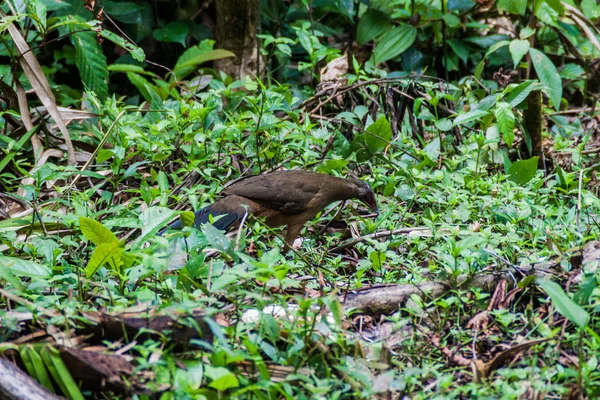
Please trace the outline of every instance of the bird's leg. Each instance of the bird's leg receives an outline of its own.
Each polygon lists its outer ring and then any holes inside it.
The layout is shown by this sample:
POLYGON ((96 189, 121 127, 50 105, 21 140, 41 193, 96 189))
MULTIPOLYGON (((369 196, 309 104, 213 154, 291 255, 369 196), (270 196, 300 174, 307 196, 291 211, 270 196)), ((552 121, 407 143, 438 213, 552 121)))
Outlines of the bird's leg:
POLYGON ((286 230, 286 234, 284 242, 284 246, 283 251, 285 255, 290 249, 293 245, 295 240, 298 236, 302 228, 302 224, 294 225, 288 224, 286 230))

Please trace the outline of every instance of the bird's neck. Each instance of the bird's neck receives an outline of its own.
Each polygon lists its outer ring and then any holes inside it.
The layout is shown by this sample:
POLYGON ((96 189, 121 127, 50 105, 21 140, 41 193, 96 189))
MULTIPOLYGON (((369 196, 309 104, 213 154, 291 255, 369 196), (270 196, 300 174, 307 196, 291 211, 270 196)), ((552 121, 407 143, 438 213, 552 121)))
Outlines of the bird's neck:
POLYGON ((338 201, 348 200, 357 197, 359 193, 359 191, 355 184, 344 179, 335 177, 332 176, 333 180, 326 190, 329 192, 331 200, 338 201))

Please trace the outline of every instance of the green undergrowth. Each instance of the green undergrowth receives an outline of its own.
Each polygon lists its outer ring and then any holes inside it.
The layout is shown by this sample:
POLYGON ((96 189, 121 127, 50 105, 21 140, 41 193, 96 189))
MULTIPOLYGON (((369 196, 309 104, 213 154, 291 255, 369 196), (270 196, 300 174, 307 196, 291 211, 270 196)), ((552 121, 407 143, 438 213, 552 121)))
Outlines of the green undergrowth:
MULTIPOLYGON (((575 277, 582 264, 574 257, 585 243, 597 239, 600 203, 590 185, 586 156, 574 151, 574 170, 537 171, 537 160, 527 156, 527 147, 509 151, 484 115, 463 121, 471 129, 461 142, 435 132, 442 118, 420 114, 428 139, 412 131, 408 122, 392 137, 387 116, 360 105, 336 115, 363 127, 349 138, 335 121, 320 121, 293 107, 299 101, 286 86, 266 87, 249 80, 228 85, 214 79, 206 93, 160 101, 144 110, 114 99, 95 105, 103 116, 73 125, 69 130, 76 139, 98 148, 93 163, 81 171, 48 162, 35 172, 23 195, 37 205, 44 227, 30 215, 4 224, 0 232, 4 260, 14 267, 0 270, 5 289, 36 305, 33 309, 13 303, 14 309, 42 314, 46 308, 58 311, 48 322, 62 329, 77 328, 85 318, 80 311, 118 312, 141 303, 167 313, 203 311, 214 340, 194 339, 183 348, 162 331, 161 337, 137 341, 131 351, 139 372, 152 372, 155 376, 144 383, 150 391, 166 391, 161 398, 368 398, 388 392, 419 398, 519 398, 528 392, 561 397, 582 381, 590 398, 600 393, 599 358, 597 271, 575 277), (213 202, 228 181, 252 173, 262 173, 281 168, 314 170, 344 177, 351 170, 374 187, 381 214, 365 217, 366 208, 354 202, 313 219, 303 232, 300 249, 283 255, 279 231, 266 228, 260 221, 250 219, 230 237, 210 226, 162 236, 156 233, 183 210, 195 210, 213 202), (381 316, 344 308, 341 303, 348 291, 378 284, 420 284, 437 281, 446 288, 441 297, 415 296, 391 315, 381 316), (473 329, 466 324, 489 306, 494 290, 461 284, 466 278, 504 272, 509 275, 508 286, 519 289, 505 307, 490 309, 488 329, 473 329), (547 338, 478 380, 472 368, 450 361, 443 347, 468 359, 490 360, 498 347, 547 338), (579 303, 590 320, 578 327, 577 316, 562 318, 560 305, 536 284, 531 268, 542 264, 547 278, 562 283, 569 277, 576 279, 565 290, 576 296, 566 307, 579 303), (355 237, 402 228, 415 230, 364 240, 341 250, 334 249, 355 237), (268 365, 284 367, 284 379, 276 380, 268 365), (387 139, 372 139, 368 134, 370 128, 387 139), (382 327, 400 339, 388 340, 382 327), (47 182, 52 182, 55 196, 49 196, 47 182), (79 176, 74 186, 64 181, 79 176), (437 334, 441 345, 432 344, 437 334)), ((3 341, 19 335, 20 325, 7 318, 0 331, 3 341)), ((468 104, 473 93, 454 92, 456 104, 468 104)), ((21 180, 4 174, 5 188, 16 190, 21 180)), ((126 344, 101 341, 110 350, 126 344)))

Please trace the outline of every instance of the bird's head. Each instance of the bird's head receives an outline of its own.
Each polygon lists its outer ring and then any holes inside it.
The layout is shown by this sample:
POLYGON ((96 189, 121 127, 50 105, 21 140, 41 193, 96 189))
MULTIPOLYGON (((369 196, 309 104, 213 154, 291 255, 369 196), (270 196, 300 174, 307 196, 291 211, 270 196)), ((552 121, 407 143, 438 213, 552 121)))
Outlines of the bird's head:
POLYGON ((372 210, 378 214, 379 212, 375 196, 372 189, 369 184, 363 181, 358 179, 354 179, 358 190, 357 198, 368 206, 372 210))

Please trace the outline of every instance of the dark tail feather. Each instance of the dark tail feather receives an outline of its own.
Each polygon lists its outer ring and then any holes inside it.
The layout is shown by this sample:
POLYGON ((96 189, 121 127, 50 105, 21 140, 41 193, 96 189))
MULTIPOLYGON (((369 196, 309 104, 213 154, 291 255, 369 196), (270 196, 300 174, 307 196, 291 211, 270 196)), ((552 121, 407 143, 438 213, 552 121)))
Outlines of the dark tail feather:
MULTIPOLYGON (((211 212, 211 206, 207 206, 195 212, 194 225, 196 229, 201 229, 202 224, 209 223, 209 215, 212 215, 216 220, 212 225, 218 229, 223 230, 229 229, 228 228, 241 218, 237 213, 225 213, 211 212)), ((168 230, 179 230, 183 227, 180 218, 166 228, 163 229, 157 234, 162 235, 168 230)))

